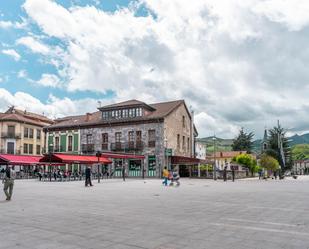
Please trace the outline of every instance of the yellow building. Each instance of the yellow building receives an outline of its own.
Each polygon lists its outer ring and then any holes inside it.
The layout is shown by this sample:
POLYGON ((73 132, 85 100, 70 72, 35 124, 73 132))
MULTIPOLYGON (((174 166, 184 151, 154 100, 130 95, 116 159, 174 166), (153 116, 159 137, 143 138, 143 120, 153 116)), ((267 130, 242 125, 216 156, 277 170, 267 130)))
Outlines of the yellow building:
POLYGON ((0 154, 11 154, 34 155, 41 155, 44 147, 45 137, 43 131, 43 127, 49 125, 53 123, 53 121, 42 115, 16 109, 15 107, 11 107, 5 112, 0 114, 0 154))

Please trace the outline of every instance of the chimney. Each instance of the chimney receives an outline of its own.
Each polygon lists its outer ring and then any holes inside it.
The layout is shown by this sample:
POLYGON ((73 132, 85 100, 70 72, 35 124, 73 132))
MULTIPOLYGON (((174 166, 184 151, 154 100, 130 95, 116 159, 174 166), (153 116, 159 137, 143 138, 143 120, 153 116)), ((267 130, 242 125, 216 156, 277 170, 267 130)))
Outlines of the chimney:
POLYGON ((90 121, 91 115, 93 114, 89 113, 86 113, 86 121, 90 121))

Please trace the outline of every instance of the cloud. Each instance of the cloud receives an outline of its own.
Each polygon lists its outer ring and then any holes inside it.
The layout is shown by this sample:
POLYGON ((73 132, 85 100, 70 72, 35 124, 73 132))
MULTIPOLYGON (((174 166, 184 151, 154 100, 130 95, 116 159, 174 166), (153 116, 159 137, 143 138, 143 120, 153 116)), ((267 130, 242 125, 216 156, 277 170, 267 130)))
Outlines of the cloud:
MULTIPOLYGON (((59 41, 60 50, 51 56, 49 52, 44 53, 32 50, 41 54, 43 58, 56 67, 57 73, 63 82, 63 87, 69 91, 97 90, 101 92, 112 91, 116 93, 115 101, 136 98, 149 102, 184 98, 195 109, 197 125, 202 131, 201 136, 214 134, 212 129, 217 129, 217 134, 228 137, 234 136, 242 126, 255 132, 261 136, 266 124, 269 128, 279 118, 283 124, 291 125, 300 131, 309 124, 300 114, 307 113, 302 106, 308 104, 309 76, 306 65, 309 59, 309 51, 307 47, 309 19, 307 15, 309 4, 306 0, 289 1, 269 0, 264 1, 254 0, 197 0, 193 1, 181 0, 141 0, 127 8, 120 9, 112 13, 101 10, 93 6, 75 6, 68 9, 54 1, 46 0, 26 0, 23 6, 28 16, 39 28, 45 36, 59 41), (143 9, 147 16, 138 16, 139 8, 143 9)), ((40 45, 49 47, 41 41, 40 45)))
POLYGON ((70 115, 77 115, 83 113, 96 111, 95 108, 97 105, 97 101, 92 99, 87 99, 73 100, 66 98, 61 99, 54 96, 50 95, 47 103, 43 103, 38 99, 29 94, 22 92, 17 92, 13 94, 2 88, 0 88, 0 110, 1 112, 5 111, 8 107, 13 105, 23 110, 25 109, 29 111, 34 112, 41 114, 43 113, 50 118, 56 118, 65 116, 70 115))
POLYGON ((53 74, 42 74, 41 79, 39 79, 36 83, 43 86, 48 87, 60 87, 61 85, 60 79, 55 75, 53 74))
POLYGON ((27 78, 28 75, 26 70, 20 70, 17 75, 18 78, 27 78))
POLYGON ((23 45, 27 47, 33 51, 35 53, 39 53, 45 55, 47 55, 50 51, 49 47, 36 40, 32 37, 30 36, 26 36, 28 37, 22 37, 20 38, 15 42, 19 45, 23 45))
POLYGON ((9 28, 13 27, 14 25, 12 22, 8 21, 0 21, 0 28, 6 29, 9 28))
POLYGON ((13 28, 18 29, 22 29, 26 27, 27 23, 27 21, 26 20, 22 18, 22 22, 18 22, 4 21, 0 21, 0 28, 5 29, 13 28))
POLYGON ((6 50, 2 50, 2 53, 12 57, 15 61, 19 61, 21 58, 21 56, 13 49, 4 49, 6 50))

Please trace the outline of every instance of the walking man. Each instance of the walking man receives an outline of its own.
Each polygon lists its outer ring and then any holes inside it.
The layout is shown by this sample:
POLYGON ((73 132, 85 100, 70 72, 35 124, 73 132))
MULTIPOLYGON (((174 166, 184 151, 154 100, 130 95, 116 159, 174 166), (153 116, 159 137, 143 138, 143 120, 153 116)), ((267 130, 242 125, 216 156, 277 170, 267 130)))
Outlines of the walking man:
POLYGON ((125 176, 126 172, 125 165, 123 165, 122 168, 122 173, 123 181, 125 181, 125 176))
POLYGON ((93 186, 91 180, 91 174, 92 174, 90 166, 89 165, 86 169, 85 174, 86 179, 85 180, 85 187, 89 186, 87 185, 93 186))
POLYGON ((168 182, 168 179, 169 173, 166 166, 165 168, 164 166, 163 172, 163 176, 164 180, 163 181, 164 186, 167 186, 168 182))
POLYGON ((232 169, 232 180, 234 183, 235 179, 235 169, 233 165, 231 171, 232 169))
POLYGON ((11 165, 8 165, 6 169, 3 181, 4 187, 4 192, 7 198, 5 199, 8 201, 10 201, 13 193, 14 181, 14 180, 16 176, 15 170, 13 169, 11 165))
POLYGON ((227 166, 225 166, 223 172, 223 177, 224 183, 227 179, 227 166))

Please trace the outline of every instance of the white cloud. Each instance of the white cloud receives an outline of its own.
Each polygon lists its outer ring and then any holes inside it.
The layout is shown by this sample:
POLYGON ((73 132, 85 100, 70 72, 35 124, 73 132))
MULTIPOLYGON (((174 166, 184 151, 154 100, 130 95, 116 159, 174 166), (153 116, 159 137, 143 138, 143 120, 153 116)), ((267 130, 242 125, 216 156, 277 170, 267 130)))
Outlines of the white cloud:
POLYGON ((6 29, 13 28, 18 29, 22 29, 26 27, 27 23, 28 22, 24 19, 23 18, 22 22, 14 22, 14 23, 10 21, 0 21, 0 28, 6 29))
POLYGON ((41 114, 43 113, 50 118, 56 118, 65 116, 70 115, 77 115, 83 113, 89 112, 93 112, 98 103, 95 100, 91 99, 72 100, 68 98, 59 99, 50 94, 49 98, 46 104, 34 97, 29 94, 22 92, 17 92, 13 94, 2 88, 0 88, 0 112, 5 111, 8 107, 13 105, 23 110, 25 109, 29 111, 41 114))
POLYGON ((15 25, 10 21, 0 21, 0 28, 4 28, 5 29, 13 27, 15 25))
POLYGON ((23 37, 19 38, 16 42, 17 44, 26 46, 27 47, 32 50, 32 51, 36 53, 40 53, 44 55, 47 55, 50 51, 49 47, 46 45, 36 40, 32 37, 30 36, 26 36, 28 37, 23 37))
POLYGON ((42 74, 41 79, 36 82, 37 84, 48 87, 60 87, 61 85, 60 79, 55 75, 53 74, 42 74))
POLYGON ((13 49, 4 49, 6 50, 2 50, 2 53, 12 57, 15 61, 19 61, 21 58, 21 56, 13 49))
POLYGON ((238 127, 243 126, 262 134, 265 125, 272 126, 271 120, 279 119, 285 124, 295 126, 295 131, 308 130, 309 122, 304 119, 306 111, 304 107, 308 105, 309 77, 306 65, 309 59, 309 51, 307 47, 307 36, 309 2, 304 0, 291 1, 268 0, 264 1, 254 0, 197 0, 193 1, 181 0, 143 0, 139 1, 154 16, 138 17, 135 7, 119 10, 113 13, 105 12, 92 6, 65 8, 56 2, 48 0, 27 0, 23 6, 28 15, 48 37, 54 37, 61 41, 61 48, 59 52, 52 55, 40 52, 58 69, 57 73, 65 83, 63 87, 70 91, 82 90, 114 91, 116 95, 115 101, 133 98, 137 98, 149 102, 184 98, 195 110, 197 123, 201 130, 200 135, 213 135, 213 129, 218 129, 217 135, 234 136, 238 127))
POLYGON ((20 70, 17 75, 18 78, 26 78, 28 75, 26 70, 20 70))

